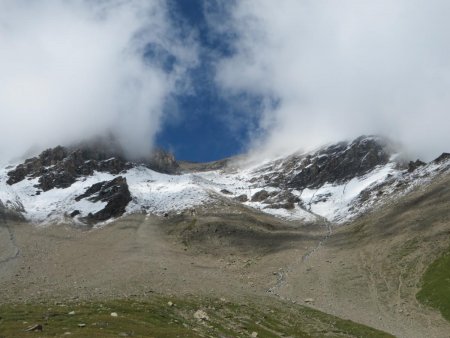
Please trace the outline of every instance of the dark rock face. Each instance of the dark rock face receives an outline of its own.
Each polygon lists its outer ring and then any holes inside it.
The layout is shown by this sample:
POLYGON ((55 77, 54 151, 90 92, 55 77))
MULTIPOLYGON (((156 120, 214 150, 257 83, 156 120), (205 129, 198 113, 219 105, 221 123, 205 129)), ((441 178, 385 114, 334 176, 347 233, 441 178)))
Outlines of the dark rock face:
POLYGON ((433 163, 441 163, 445 161, 450 159, 450 153, 444 153, 446 152, 442 153, 439 157, 434 160, 433 159, 433 163))
MULTIPOLYGON (((132 199, 127 183, 126 178, 119 176, 110 181, 105 181, 97 183, 88 188, 83 194, 75 198, 76 202, 86 198, 92 202, 99 202, 97 201, 107 202, 105 208, 93 214, 89 214, 86 218, 89 222, 98 222, 107 220, 111 218, 119 217, 125 213, 125 208, 132 199)), ((75 216, 80 213, 75 210, 71 215, 75 216)))
POLYGON ((408 165, 408 172, 412 172, 416 170, 418 167, 426 165, 426 163, 421 161, 418 159, 414 162, 415 161, 410 161, 408 165))
POLYGON ((80 215, 81 212, 78 210, 74 210, 74 211, 70 213, 70 217, 72 217, 72 218, 78 215, 80 215))
POLYGON ((45 168, 56 165, 56 164, 64 159, 67 155, 67 149, 59 146, 58 147, 51 149, 46 150, 37 157, 25 160, 25 163, 19 165, 13 170, 7 173, 9 178, 7 182, 10 185, 20 182, 28 176, 33 178, 37 177, 41 175, 45 172, 45 168))
POLYGON ((321 151, 313 158, 309 156, 305 158, 303 165, 304 169, 290 181, 289 185, 300 189, 309 188, 316 188, 328 182, 338 182, 342 181, 363 175, 373 169, 378 165, 385 165, 389 160, 390 155, 385 151, 382 144, 373 139, 359 138, 350 144, 341 143, 327 148, 321 151))
POLYGON ((78 177, 92 175, 94 171, 107 172, 113 174, 117 174, 132 167, 131 164, 123 159, 115 157, 111 158, 109 154, 99 151, 97 152, 91 149, 78 149, 72 151, 66 148, 60 146, 55 148, 46 150, 37 157, 29 159, 24 162, 8 173, 9 178, 7 182, 10 185, 20 182, 27 177, 34 178, 39 177, 39 182, 38 187, 44 191, 50 190, 54 188, 66 188, 72 185, 78 177))
POLYGON ((116 175, 129 169, 138 164, 142 164, 153 170, 166 173, 175 173, 178 167, 178 165, 174 157, 170 154, 161 150, 156 150, 152 156, 137 163, 132 163, 128 161, 122 156, 120 152, 109 148, 97 148, 91 145, 83 145, 83 148, 71 149, 59 146, 55 148, 46 150, 36 157, 27 160, 8 173, 8 184, 13 185, 27 178, 35 178, 39 177, 39 184, 36 186, 46 192, 54 188, 66 188, 70 186, 80 177, 92 175, 95 171, 106 172, 116 175))
POLYGON ((148 168, 158 172, 170 174, 174 174, 178 173, 179 165, 174 156, 170 153, 160 149, 156 149, 149 158, 142 160, 142 163, 146 165, 148 168))
POLYGON ((283 171, 276 171, 272 174, 263 176, 264 181, 272 186, 293 189, 302 190, 306 188, 317 188, 326 183, 339 183, 355 177, 361 176, 372 170, 377 166, 386 164, 389 160, 390 154, 387 148, 387 143, 381 139, 373 137, 360 137, 350 143, 342 142, 323 149, 315 153, 304 156, 294 156, 282 162, 283 171))

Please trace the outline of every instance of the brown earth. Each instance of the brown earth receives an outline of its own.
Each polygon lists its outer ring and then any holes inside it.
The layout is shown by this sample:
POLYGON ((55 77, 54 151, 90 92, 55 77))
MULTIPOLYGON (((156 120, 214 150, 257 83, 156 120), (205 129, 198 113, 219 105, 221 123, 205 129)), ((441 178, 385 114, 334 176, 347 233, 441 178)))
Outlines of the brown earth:
POLYGON ((237 299, 249 296, 264 303, 274 297, 302 303, 308 298, 308 305, 323 311, 389 332, 399 337, 450 337, 450 325, 438 313, 419 304, 415 298, 424 269, 449 245, 450 221, 450 176, 438 179, 426 189, 418 190, 350 224, 335 228, 325 222, 321 224, 301 224, 281 220, 230 202, 166 218, 138 215, 122 218, 99 229, 82 230, 62 225, 41 227, 19 222, 0 223, 0 303, 78 299, 121 299, 131 297, 144 299, 153 292, 181 296, 190 294, 237 299))

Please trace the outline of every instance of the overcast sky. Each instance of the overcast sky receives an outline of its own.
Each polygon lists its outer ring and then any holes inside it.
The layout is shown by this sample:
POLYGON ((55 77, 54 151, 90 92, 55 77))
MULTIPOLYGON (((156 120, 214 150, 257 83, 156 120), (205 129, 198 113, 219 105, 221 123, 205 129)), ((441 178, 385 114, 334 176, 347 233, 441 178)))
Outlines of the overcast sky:
POLYGON ((28 150, 75 142, 108 132, 115 133, 130 156, 146 155, 155 144, 170 148, 178 157, 194 160, 210 160, 254 149, 269 154, 286 153, 364 134, 382 134, 403 143, 411 155, 430 159, 450 149, 450 37, 450 2, 442 0, 302 0, 182 1, 107 0, 103 1, 71 0, 1 0, 0 6, 0 116, 2 123, 0 138, 0 159, 18 156, 28 150))

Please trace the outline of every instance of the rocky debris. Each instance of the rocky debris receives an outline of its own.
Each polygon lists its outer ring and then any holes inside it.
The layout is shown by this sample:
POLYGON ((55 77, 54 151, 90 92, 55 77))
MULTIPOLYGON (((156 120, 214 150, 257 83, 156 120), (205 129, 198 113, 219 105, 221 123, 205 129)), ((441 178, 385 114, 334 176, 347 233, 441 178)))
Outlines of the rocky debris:
POLYGON ((79 323, 78 326, 79 328, 83 328, 87 326, 86 325, 85 323, 79 323))
POLYGON ((426 165, 426 163, 421 161, 422 160, 417 159, 416 161, 410 161, 408 165, 408 172, 410 172, 410 173, 414 171, 419 167, 426 165))
POLYGON ((226 189, 222 189, 220 192, 223 194, 230 195, 232 195, 232 192, 226 189))
POLYGON ((118 314, 115 312, 113 312, 109 315, 112 317, 118 317, 118 314))
POLYGON ((37 324, 33 325, 25 329, 26 332, 42 332, 43 330, 43 326, 40 324, 37 324))
POLYGON ((120 217, 125 211, 127 205, 132 200, 126 179, 125 177, 119 176, 110 181, 105 181, 97 183, 88 188, 83 194, 75 198, 77 202, 85 198, 94 203, 100 201, 108 203, 105 208, 93 214, 92 213, 87 216, 87 221, 94 222, 104 221, 111 218, 120 217))
POLYGON ((312 298, 307 298, 303 301, 306 303, 310 304, 314 302, 314 299, 312 298))
POLYGON ((248 198, 246 194, 242 194, 234 198, 235 200, 239 202, 244 203, 248 201, 248 198))
POLYGON ((205 311, 201 310, 197 310, 194 314, 194 318, 200 321, 208 321, 209 319, 209 317, 205 311))
POLYGON ((270 196, 268 192, 265 190, 260 190, 253 195, 251 199, 252 202, 261 202, 265 200, 270 196))
POLYGON ((254 338, 258 337, 258 333, 254 331, 251 333, 251 337, 254 338))

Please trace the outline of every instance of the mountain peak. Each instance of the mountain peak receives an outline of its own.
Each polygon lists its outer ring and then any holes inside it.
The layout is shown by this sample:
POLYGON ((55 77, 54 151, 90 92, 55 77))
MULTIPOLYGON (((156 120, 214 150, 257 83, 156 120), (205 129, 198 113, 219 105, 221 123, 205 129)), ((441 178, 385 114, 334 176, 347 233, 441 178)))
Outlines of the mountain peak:
POLYGON ((308 153, 296 154, 250 167, 229 167, 232 160, 227 159, 213 163, 202 164, 178 163, 172 154, 157 149, 148 158, 133 162, 125 159, 119 149, 107 143, 87 143, 69 147, 60 146, 45 150, 38 156, 28 159, 14 168, 4 168, 0 173, 0 198, 3 202, 3 210, 8 207, 18 210, 29 219, 38 222, 58 221, 91 224, 119 217, 125 213, 145 212, 155 214, 178 213, 199 206, 207 206, 225 203, 238 207, 251 207, 266 213, 303 222, 314 222, 324 217, 333 222, 344 222, 385 200, 385 196, 390 196, 408 191, 413 182, 422 182, 450 169, 450 157, 446 153, 428 165, 419 160, 406 164, 397 162, 395 148, 389 140, 375 136, 363 136, 354 140, 331 144, 308 153))

